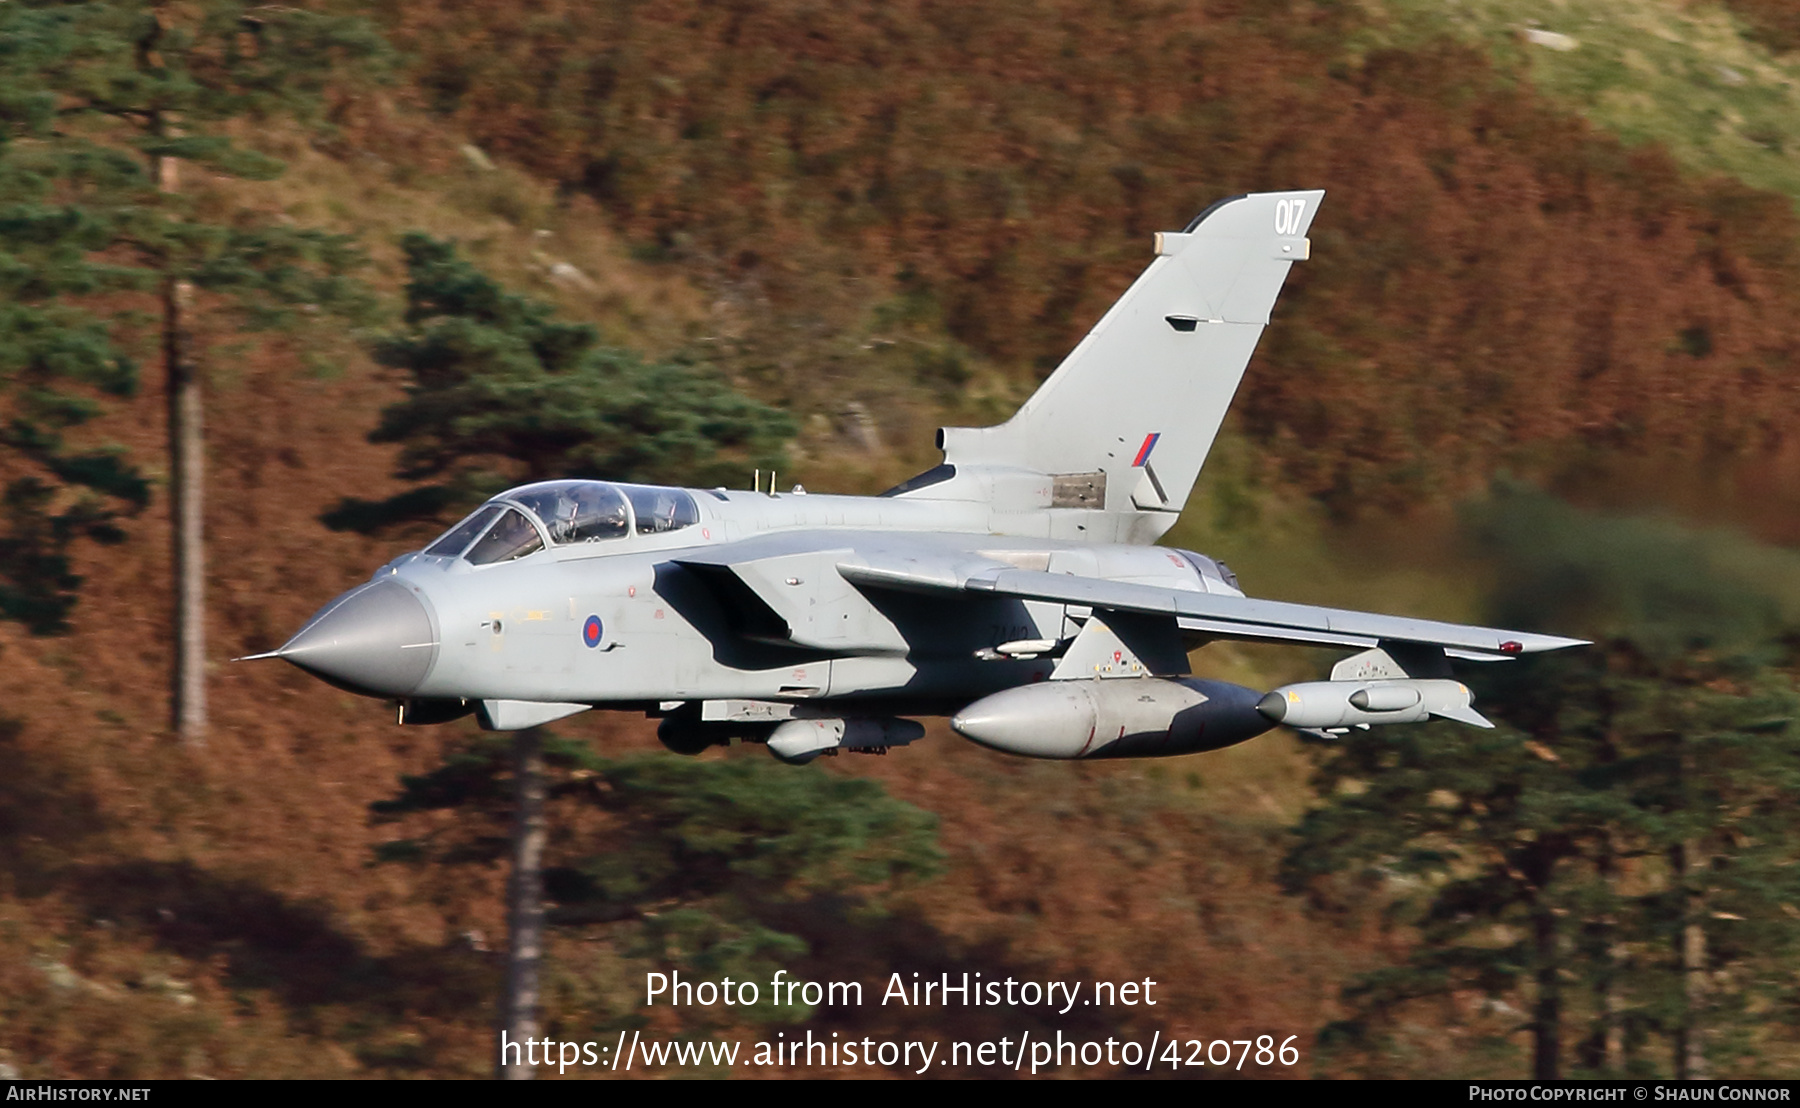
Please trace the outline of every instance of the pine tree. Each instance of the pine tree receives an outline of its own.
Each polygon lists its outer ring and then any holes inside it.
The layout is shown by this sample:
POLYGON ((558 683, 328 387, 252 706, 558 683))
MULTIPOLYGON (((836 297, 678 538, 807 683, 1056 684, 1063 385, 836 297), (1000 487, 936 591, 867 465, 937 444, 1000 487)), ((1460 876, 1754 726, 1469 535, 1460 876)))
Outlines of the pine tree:
POLYGON ((80 581, 70 567, 69 548, 79 538, 118 542, 117 516, 139 510, 148 499, 148 484, 117 448, 75 444, 69 435, 100 412, 102 397, 128 397, 137 386, 137 368, 102 316, 81 306, 82 298, 142 288, 149 274, 96 259, 118 234, 106 200, 134 180, 137 166, 97 151, 84 158, 67 158, 37 139, 49 126, 54 102, 31 86, 15 53, 0 48, 0 388, 5 390, 6 411, 0 422, 0 445, 5 445, 4 531, 0 533, 0 617, 17 620, 39 635, 65 630, 80 581))
POLYGON ((1792 855, 1800 818, 1784 800, 1800 782, 1800 694, 1794 686, 1792 638, 1771 599, 1724 569, 1735 543, 1656 524, 1585 517, 1544 497, 1502 490, 1474 523, 1499 572, 1494 619, 1504 625, 1587 626, 1594 648, 1470 676, 1485 710, 1503 722, 1491 733, 1444 725, 1354 733, 1321 757, 1318 784, 1323 801, 1303 822, 1284 871, 1288 887, 1333 903, 1350 887, 1389 894, 1395 912, 1415 925, 1417 943, 1406 963, 1369 976, 1346 992, 1357 1015, 1333 1031, 1371 1035, 1417 999, 1478 990, 1492 1005, 1517 1004, 1527 1012, 1535 1076, 1659 1071, 1642 1047, 1656 1036, 1668 1044, 1667 1073, 1695 1077, 1760 1034, 1744 1014, 1790 1001, 1791 907, 1800 891, 1792 855))
MULTIPOLYGON (((0 65, 6 66, 3 112, 15 146, 28 142, 49 202, 89 216, 92 232, 83 242, 87 256, 124 260, 137 285, 157 294, 158 342, 168 386, 171 514, 175 569, 173 715, 176 729, 190 744, 202 741, 206 725, 204 620, 202 379, 194 339, 195 315, 224 308, 239 327, 268 325, 301 303, 328 310, 356 304, 363 298, 343 277, 358 257, 345 240, 297 229, 209 220, 180 194, 180 164, 193 163, 216 175, 261 179, 280 173, 280 164, 231 140, 231 125, 281 118, 316 119, 330 81, 352 66, 368 68, 385 56, 385 43, 363 21, 228 0, 167 4, 131 2, 68 4, 38 1, 0 7, 0 65), (107 191, 85 188, 96 167, 105 167, 107 191)), ((33 500, 28 489, 17 501, 15 515, 33 500)), ((63 300, 80 290, 64 287, 63 300)))
POLYGON ((559 321, 549 305, 506 290, 457 255, 454 245, 413 233, 402 240, 409 274, 405 328, 386 336, 375 347, 378 360, 405 373, 407 398, 385 410, 371 439, 401 445, 399 477, 426 483, 383 502, 348 499, 325 518, 329 526, 367 531, 410 519, 434 519, 517 482, 576 476, 711 486, 740 476, 754 465, 773 467, 795 426, 786 414, 739 394, 702 366, 646 362, 628 351, 604 346, 592 325, 559 321))
MULTIPOLYGON (((889 796, 876 781, 832 775, 817 767, 797 771, 759 756, 700 760, 653 755, 619 759, 597 758, 585 745, 536 731, 508 739, 485 735, 454 748, 437 770, 404 779, 398 796, 375 805, 376 819, 393 822, 436 811, 455 812, 454 821, 430 821, 431 831, 384 844, 379 857, 416 864, 492 865, 512 856, 508 912, 512 930, 499 1026, 513 1042, 537 1028, 544 929, 600 929, 620 936, 619 948, 660 970, 675 968, 690 976, 762 980, 808 949, 794 925, 812 901, 830 901, 838 912, 878 914, 892 889, 935 872, 941 863, 932 815, 889 796), (520 855, 518 831, 508 838, 507 826, 536 828, 531 852, 543 861, 541 878, 520 855), (537 882, 551 906, 547 912, 527 892, 537 882)), ((765 993, 754 1007, 732 1011, 749 1018, 790 1022, 810 1013, 777 1002, 765 993)), ((499 1060, 502 1076, 529 1077, 529 1069, 499 1060)))
MULTIPOLYGON (((401 445, 399 476, 423 484, 382 502, 348 499, 324 518, 329 526, 367 531, 411 520, 438 518, 516 482, 579 476, 663 482, 713 483, 742 470, 745 455, 768 465, 794 426, 785 414, 742 396, 698 366, 646 363, 628 351, 602 346, 592 325, 558 320, 551 306, 506 290, 457 255, 454 245, 415 232, 402 240, 409 276, 404 327, 376 343, 377 360, 406 374, 406 398, 385 410, 371 440, 401 445)), ((508 889, 509 957, 501 1027, 513 1042, 537 1027, 543 891, 549 881, 553 898, 569 895, 537 870, 546 832, 539 802, 545 758, 538 732, 518 733, 512 754, 516 783, 508 889)), ((674 911, 657 918, 695 923, 709 948, 740 949, 740 940, 719 939, 709 916, 674 911)), ((530 1076, 501 1060, 503 1076, 530 1076)), ((742 950, 762 949, 754 936, 742 950)))

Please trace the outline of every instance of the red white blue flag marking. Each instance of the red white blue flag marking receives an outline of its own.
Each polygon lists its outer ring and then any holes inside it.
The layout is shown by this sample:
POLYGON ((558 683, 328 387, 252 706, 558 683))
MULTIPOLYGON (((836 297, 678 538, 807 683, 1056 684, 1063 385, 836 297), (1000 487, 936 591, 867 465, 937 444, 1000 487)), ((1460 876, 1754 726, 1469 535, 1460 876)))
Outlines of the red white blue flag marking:
POLYGON ((1146 464, 1151 453, 1160 438, 1160 433, 1149 433, 1145 438, 1132 464, 1133 467, 1141 467, 1146 464))
POLYGON ((590 615, 585 622, 582 631, 584 643, 591 648, 599 647, 603 634, 603 623, 597 615, 590 615))

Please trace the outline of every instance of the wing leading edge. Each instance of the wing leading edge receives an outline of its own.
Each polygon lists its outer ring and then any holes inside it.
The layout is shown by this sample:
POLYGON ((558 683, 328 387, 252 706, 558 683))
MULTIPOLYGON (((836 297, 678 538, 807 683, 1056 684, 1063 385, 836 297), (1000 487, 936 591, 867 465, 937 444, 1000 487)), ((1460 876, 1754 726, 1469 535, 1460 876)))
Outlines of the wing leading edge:
POLYGON ((1383 642, 1410 642, 1438 646, 1454 656, 1493 660, 1584 645, 1586 640, 1277 601, 1182 590, 1078 576, 1012 568, 986 568, 968 572, 950 564, 907 559, 904 563, 874 564, 865 556, 838 564, 839 573, 858 586, 916 591, 989 593, 1117 611, 1173 616, 1182 628, 1222 638, 1289 642, 1313 645, 1371 647, 1383 642))

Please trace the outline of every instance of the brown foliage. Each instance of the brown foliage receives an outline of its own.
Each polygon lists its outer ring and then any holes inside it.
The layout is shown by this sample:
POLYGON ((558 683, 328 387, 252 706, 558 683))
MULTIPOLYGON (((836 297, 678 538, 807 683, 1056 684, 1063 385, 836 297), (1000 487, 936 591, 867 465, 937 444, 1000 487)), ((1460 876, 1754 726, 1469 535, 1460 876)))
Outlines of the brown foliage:
POLYGON ((1788 0, 1723 0, 1724 4, 1751 27, 1753 34, 1774 50, 1782 52, 1800 49, 1800 9, 1788 0))
MULTIPOLYGON (((1544 104, 1462 45, 1345 61, 1338 45, 1356 17, 1334 6, 1279 2, 1096 3, 813 3, 472 5, 410 0, 394 9, 395 34, 419 54, 419 95, 480 142, 598 198, 629 229, 720 283, 754 282, 782 314, 821 314, 821 303, 880 296, 899 280, 928 288, 957 339, 992 359, 1047 371, 1145 263, 1149 231, 1178 226, 1212 198, 1260 188, 1323 186, 1332 193, 1315 228, 1315 260, 1295 279, 1239 408, 1248 428, 1277 449, 1288 478, 1344 507, 1399 504, 1419 495, 1459 490, 1503 462, 1537 469, 1592 449, 1710 459, 1772 448, 1793 411, 1794 221, 1786 202, 1725 181, 1689 182, 1656 150, 1629 150, 1544 104)), ((804 403, 811 380, 788 380, 789 396, 804 403)))
MULTIPOLYGON (((1180 225, 1210 199, 1251 188, 1323 185, 1333 192, 1240 404, 1240 418, 1293 480, 1350 508, 1452 487, 1523 451, 1565 447, 1698 457, 1773 445, 1793 411, 1794 226, 1785 202, 1723 182, 1688 182, 1655 151, 1630 151, 1547 108, 1460 47, 1346 63, 1337 53, 1351 17, 1327 2, 1025 3, 463 3, 403 0, 387 16, 418 58, 416 97, 481 144, 593 196, 642 243, 806 326, 855 315, 903 288, 931 296, 960 341, 1027 374, 1052 365, 1145 263, 1150 231, 1180 225)), ((372 867, 368 804, 436 762, 453 729, 394 729, 382 710, 274 663, 215 666, 213 738, 203 755, 178 750, 166 737, 167 520, 160 501, 132 524, 126 546, 82 554, 87 587, 71 639, 40 640, 0 628, 0 758, 0 1061, 32 1076, 482 1073, 501 942, 498 876, 372 867)), ((938 729, 931 742, 884 759, 839 761, 941 815, 951 867, 879 951, 819 951, 813 970, 874 977, 937 942, 946 968, 1016 967, 1045 975, 1165 980, 1169 1006, 1118 1023, 1212 1037, 1312 1031, 1343 981, 1378 956, 1367 936, 1308 919, 1271 887, 1280 815, 1212 789, 1185 792, 1142 765, 1034 766, 966 747, 938 729)), ((396 391, 356 365, 335 381, 306 378, 292 355, 256 348, 210 361, 212 637, 220 657, 271 648, 324 601, 396 551, 315 522, 340 497, 391 494, 392 453, 363 438, 396 391)), ((160 453, 160 397, 154 389, 94 429, 150 460, 160 453)), ((1299 759, 1266 741, 1194 763, 1206 775, 1234 756, 1256 782, 1299 759)), ((640 721, 595 719, 570 725, 612 752, 654 745, 640 721)), ((557 1030, 587 1035, 604 1005, 565 1000, 557 1030)), ((555 951, 574 975, 607 944, 581 939, 555 951)), ((784 384, 805 401, 810 365, 784 384)))
MULTIPOLYGON (((9 769, 0 778, 0 1061, 28 1077, 484 1075, 504 941, 498 871, 373 865, 374 847, 395 833, 368 820, 369 803, 396 794, 400 775, 434 767, 460 727, 395 728, 385 705, 342 694, 281 663, 228 664, 222 658, 268 648, 395 551, 356 535, 324 531, 315 517, 347 492, 386 495, 393 456, 363 437, 394 389, 354 363, 332 381, 309 378, 283 344, 212 358, 210 502, 214 725, 205 751, 182 749, 166 728, 167 518, 160 499, 130 526, 124 547, 82 552, 86 586, 70 638, 42 640, 0 624, 0 757, 9 769)), ((860 979, 872 991, 864 1010, 821 1013, 814 1031, 980 1038, 1054 1031, 1231 1036, 1296 1033, 1308 1059, 1314 1019, 1338 982, 1371 962, 1366 945, 1347 949, 1272 887, 1281 820, 1210 815, 1183 789, 1153 785, 1143 765, 1041 766, 979 751, 937 727, 930 742, 890 758, 836 759, 832 771, 870 775, 941 817, 950 870, 888 927, 842 928, 793 969, 816 979, 860 979), (877 1004, 887 972, 913 970, 1063 979, 1158 980, 1160 1006, 1059 1019, 1045 1012, 898 1010, 877 1004)), ((589 1038, 618 1018, 618 999, 622 937, 602 925, 553 943, 549 1033, 589 1038)), ((162 397, 154 387, 95 428, 154 459, 162 397)), ((659 750, 647 721, 596 713, 567 725, 607 753, 659 750)), ((651 1024, 665 1034, 687 1029, 679 1017, 651 1024)), ((728 1028, 748 1041, 773 1028, 728 1028)), ((1291 769, 1291 752, 1264 751, 1291 769)))

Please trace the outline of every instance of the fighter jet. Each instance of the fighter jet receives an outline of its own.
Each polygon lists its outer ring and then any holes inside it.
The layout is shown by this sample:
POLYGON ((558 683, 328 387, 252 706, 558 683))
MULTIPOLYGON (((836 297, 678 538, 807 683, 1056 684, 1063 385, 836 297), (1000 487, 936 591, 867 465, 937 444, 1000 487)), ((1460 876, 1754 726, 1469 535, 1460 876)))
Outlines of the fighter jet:
POLYGON ((1321 190, 1242 195, 1213 203, 1182 231, 1158 233, 1148 268, 1008 422, 938 431, 942 463, 874 498, 791 491, 671 488, 573 478, 532 484, 497 495, 421 551, 403 554, 330 603, 271 654, 344 689, 397 702, 399 724, 433 724, 472 714, 488 730, 526 729, 595 708, 649 713, 667 747, 688 755, 736 739, 760 743, 792 764, 843 751, 885 752, 923 737, 919 716, 949 716, 955 732, 995 750, 1047 759, 1155 757, 1219 749, 1283 725, 1325 734, 1439 717, 1489 727, 1451 671, 1451 659, 1498 659, 1580 645, 1581 640, 1246 597, 1229 567, 1203 554, 1155 545, 1181 514, 1291 266, 1306 259, 1321 190), (1189 651, 1218 638, 1300 644, 1354 650, 1323 679, 1262 691, 1190 675, 1189 651))

